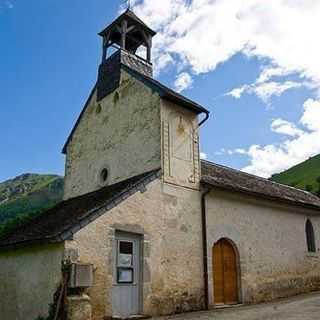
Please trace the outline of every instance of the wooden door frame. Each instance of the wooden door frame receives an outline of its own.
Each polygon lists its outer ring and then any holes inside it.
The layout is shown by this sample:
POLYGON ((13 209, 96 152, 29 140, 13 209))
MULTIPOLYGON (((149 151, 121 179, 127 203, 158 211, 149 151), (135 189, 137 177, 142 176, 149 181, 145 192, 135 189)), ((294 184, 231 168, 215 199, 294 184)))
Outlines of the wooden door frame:
POLYGON ((212 295, 212 305, 215 306, 215 302, 214 275, 214 271, 213 254, 213 250, 215 245, 219 242, 223 240, 227 241, 232 247, 234 251, 235 255, 236 263, 237 288, 238 302, 239 304, 242 303, 242 293, 241 276, 241 272, 240 257, 239 250, 237 246, 233 240, 227 237, 222 237, 215 241, 212 247, 211 248, 211 258, 212 256, 211 263, 212 273, 211 286, 212 290, 213 288, 212 295))

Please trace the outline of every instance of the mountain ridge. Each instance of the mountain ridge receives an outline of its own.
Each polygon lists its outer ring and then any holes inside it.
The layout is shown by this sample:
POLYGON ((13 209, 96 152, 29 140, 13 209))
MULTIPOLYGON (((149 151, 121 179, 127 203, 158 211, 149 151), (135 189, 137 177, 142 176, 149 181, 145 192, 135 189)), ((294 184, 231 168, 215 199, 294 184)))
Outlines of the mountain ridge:
POLYGON ((303 162, 296 165, 280 173, 272 175, 270 178, 270 180, 283 184, 314 193, 315 194, 320 196, 320 154, 315 156, 311 157, 303 162))
POLYGON ((47 209, 52 207, 62 200, 63 194, 63 184, 64 178, 58 175, 50 174, 25 173, 13 178, 0 183, 0 233, 5 229, 10 228, 26 220, 31 218, 47 209))

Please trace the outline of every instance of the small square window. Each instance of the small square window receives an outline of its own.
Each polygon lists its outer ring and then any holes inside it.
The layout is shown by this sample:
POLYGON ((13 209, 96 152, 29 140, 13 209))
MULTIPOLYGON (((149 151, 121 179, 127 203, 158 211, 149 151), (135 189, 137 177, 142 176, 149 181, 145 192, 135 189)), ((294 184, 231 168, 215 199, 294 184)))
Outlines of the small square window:
POLYGON ((119 267, 117 271, 117 282, 120 283, 133 283, 133 269, 131 268, 127 268, 119 267))
POLYGON ((125 283, 129 284, 134 282, 134 269, 133 267, 134 263, 133 258, 134 260, 134 242, 130 241, 123 240, 119 240, 118 243, 117 266, 117 282, 121 284, 125 284, 125 283))
POLYGON ((119 254, 118 261, 118 265, 121 266, 132 266, 132 255, 126 254, 119 254))
POLYGON ((128 241, 120 241, 119 248, 120 255, 121 254, 128 254, 132 255, 133 253, 133 243, 128 241))
POLYGON ((129 241, 119 241, 118 248, 119 252, 118 253, 118 266, 125 267, 131 267, 133 264, 133 243, 129 241))

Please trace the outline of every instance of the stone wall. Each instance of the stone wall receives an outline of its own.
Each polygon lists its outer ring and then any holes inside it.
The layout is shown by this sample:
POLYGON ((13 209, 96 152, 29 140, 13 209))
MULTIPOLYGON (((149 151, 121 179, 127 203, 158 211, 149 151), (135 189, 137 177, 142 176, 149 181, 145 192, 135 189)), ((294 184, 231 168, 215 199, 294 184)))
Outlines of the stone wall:
POLYGON ((96 101, 96 91, 93 95, 79 123, 67 148, 65 184, 65 199, 93 191, 100 188, 106 184, 112 184, 150 170, 159 168, 161 164, 160 101, 159 95, 134 78, 128 75, 125 71, 121 71, 121 82, 119 88, 107 96, 98 103, 96 101), (106 182, 101 181, 100 173, 104 168, 108 169, 109 175, 106 182))
POLYGON ((320 288, 320 260, 319 249, 315 255, 307 252, 305 232, 305 225, 307 218, 311 219, 314 228, 317 247, 320 248, 320 216, 314 216, 315 212, 256 199, 246 196, 218 190, 212 190, 207 197, 208 260, 209 278, 210 304, 213 305, 214 296, 212 258, 212 247, 220 238, 228 238, 234 243, 238 250, 239 256, 239 266, 240 282, 239 295, 242 302, 248 303, 259 302, 292 295, 320 288))
POLYGON ((143 313, 151 315, 171 314, 171 313, 201 309, 203 305, 203 290, 200 207, 200 193, 196 191, 162 183, 157 180, 147 186, 147 191, 143 193, 137 193, 81 230, 74 236, 74 240, 66 243, 67 248, 78 248, 81 261, 92 263, 96 266, 94 287, 90 289, 88 293, 91 298, 93 313, 93 320, 102 320, 104 316, 112 316, 112 285, 114 280, 112 270, 112 250, 116 229, 143 235, 143 313))
POLYGON ((68 150, 67 161, 66 198, 95 188, 92 182, 95 168, 100 168, 102 161, 110 166, 110 184, 160 166, 162 162, 165 183, 158 181, 148 186, 148 192, 136 194, 76 234, 73 241, 67 242, 68 247, 78 249, 81 261, 94 263, 96 267, 94 287, 89 292, 93 306, 93 320, 99 320, 106 316, 112 316, 112 286, 113 282, 112 257, 112 250, 115 239, 115 231, 125 231, 142 235, 143 239, 144 264, 143 287, 143 313, 153 315, 169 314, 178 312, 201 309, 203 305, 203 285, 201 227, 199 182, 200 176, 199 167, 198 119, 196 114, 160 98, 140 83, 123 73, 122 83, 119 90, 102 101, 102 111, 108 113, 108 104, 112 104, 115 94, 119 93, 119 99, 110 116, 110 125, 106 127, 89 118, 97 116, 88 110, 88 117, 84 117, 68 150), (97 146, 97 138, 103 146, 103 140, 107 139, 113 145, 103 150, 92 150, 92 146, 97 146), (82 149, 81 155, 74 155, 75 149, 82 149), (87 166, 93 169, 86 170, 87 166))
POLYGON ((0 252, 0 320, 34 320, 39 316, 47 316, 49 308, 49 304, 53 302, 53 296, 61 281, 61 262, 63 258, 64 247, 61 243, 60 245, 54 245, 40 246, 23 249, 13 250, 6 252, 0 252))

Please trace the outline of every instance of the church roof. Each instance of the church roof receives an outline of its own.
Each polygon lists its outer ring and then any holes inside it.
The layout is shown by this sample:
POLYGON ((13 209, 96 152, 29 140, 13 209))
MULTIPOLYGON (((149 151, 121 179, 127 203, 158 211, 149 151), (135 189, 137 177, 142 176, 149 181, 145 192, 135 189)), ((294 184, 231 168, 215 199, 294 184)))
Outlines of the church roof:
MULTIPOLYGON (((144 192, 147 184, 160 177, 160 168, 131 178, 113 185, 107 186, 99 190, 64 201, 23 225, 4 236, 0 237, 0 250, 9 247, 15 247, 40 243, 57 243, 65 240, 72 239, 73 234, 122 202, 138 191, 144 192)), ((294 206, 317 210, 320 214, 320 199, 312 194, 307 192, 273 182, 269 180, 252 175, 233 169, 206 161, 202 160, 201 165, 202 176, 201 181, 202 184, 229 191, 250 195, 255 197, 279 202, 294 206)))
POLYGON ((0 237, 0 248, 13 247, 33 244, 38 243, 57 243, 72 238, 73 234, 106 212, 110 210, 129 197, 139 191, 144 192, 147 184, 159 177, 160 168, 131 178, 121 182, 111 185, 90 193, 64 201, 23 225, 4 236, 0 237))
POLYGON ((202 178, 201 179, 202 183, 225 190, 234 191, 258 197, 298 206, 301 206, 307 208, 320 210, 320 198, 308 192, 284 185, 256 176, 237 170, 227 167, 202 160, 201 165, 202 178))
MULTIPOLYGON (((134 77, 159 94, 161 98, 168 100, 184 107, 198 114, 203 113, 209 114, 209 111, 197 103, 178 93, 154 79, 143 74, 124 64, 121 64, 121 67, 134 77)), ((66 153, 68 144, 71 140, 74 133, 84 113, 87 108, 94 93, 96 89, 97 85, 95 85, 78 118, 64 146, 63 145, 62 153, 66 153)))

